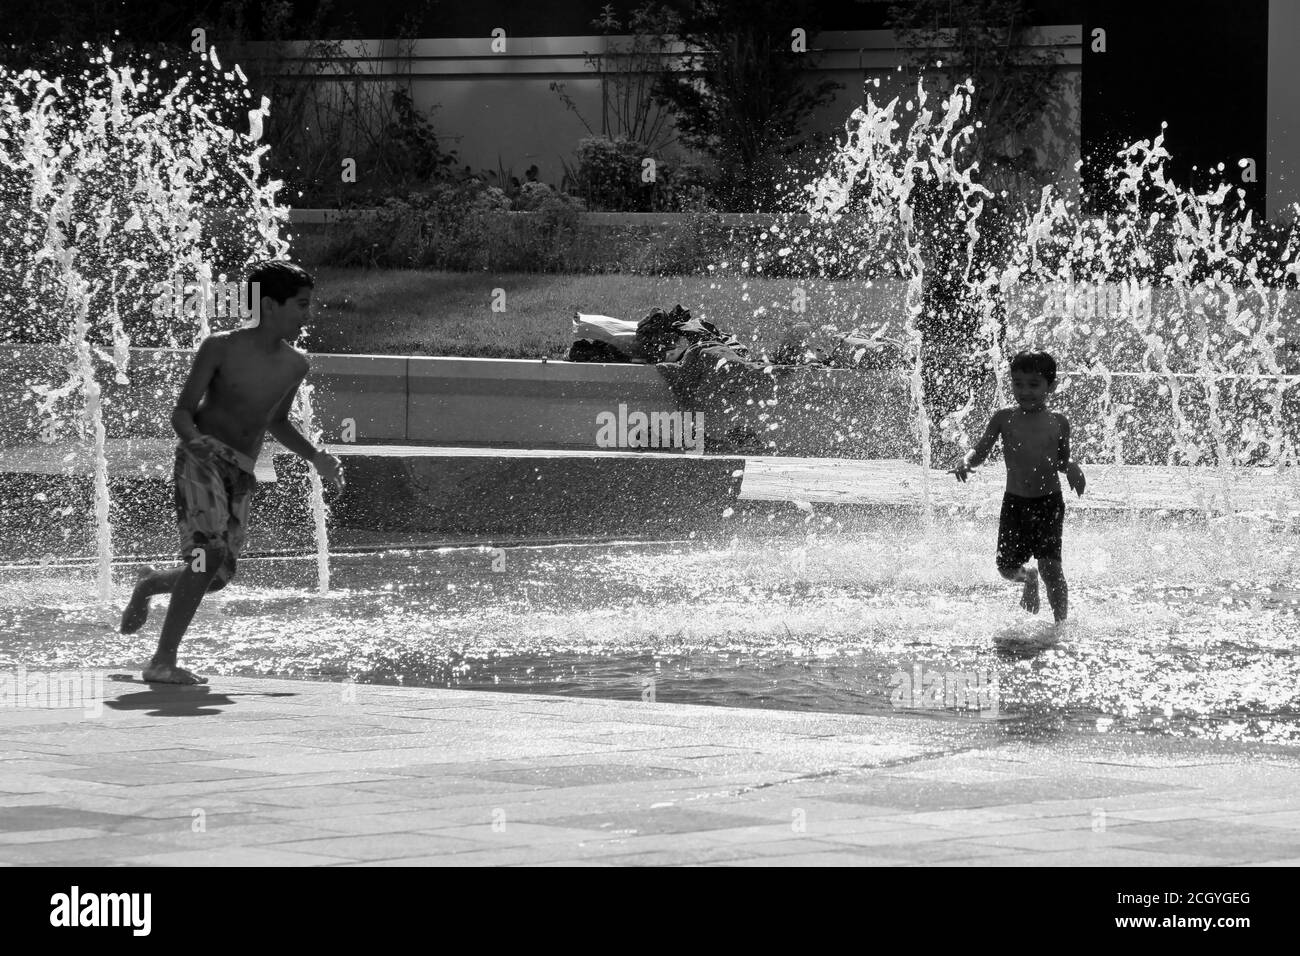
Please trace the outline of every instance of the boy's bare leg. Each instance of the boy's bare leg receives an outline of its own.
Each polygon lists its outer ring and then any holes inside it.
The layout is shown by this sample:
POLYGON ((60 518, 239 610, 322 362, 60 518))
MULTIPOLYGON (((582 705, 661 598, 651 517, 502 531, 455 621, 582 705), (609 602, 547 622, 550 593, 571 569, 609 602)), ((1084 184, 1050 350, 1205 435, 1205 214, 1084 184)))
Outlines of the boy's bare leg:
POLYGON ((124 634, 134 633, 142 627, 148 618, 150 598, 163 593, 170 593, 179 577, 182 568, 178 567, 166 572, 159 572, 147 565, 140 568, 136 585, 121 618, 120 632, 124 634))
POLYGON ((201 572, 195 571, 189 563, 182 566, 177 576, 155 654, 143 674, 143 679, 148 682, 179 683, 187 684, 206 683, 206 679, 177 666, 177 653, 179 645, 203 597, 211 587, 221 563, 217 555, 209 552, 209 568, 201 572))
MULTIPOLYGON (((120 629, 120 633, 127 634, 136 632, 147 622, 150 598, 162 594, 172 592, 185 566, 183 565, 167 571, 158 571, 147 565, 142 567, 138 573, 137 583, 122 616, 120 629)), ((209 587, 210 591, 220 590, 220 581, 214 580, 209 587)))
POLYGON ((1056 560, 1040 558, 1038 563, 1049 602, 1057 622, 1066 620, 1068 612, 1068 587, 1063 572, 1062 563, 1056 560))
POLYGON ((1024 583, 1020 606, 1031 613, 1036 615, 1040 610, 1039 577, 1038 571, 1024 566, 1016 568, 999 568, 1000 574, 1007 580, 1024 583))

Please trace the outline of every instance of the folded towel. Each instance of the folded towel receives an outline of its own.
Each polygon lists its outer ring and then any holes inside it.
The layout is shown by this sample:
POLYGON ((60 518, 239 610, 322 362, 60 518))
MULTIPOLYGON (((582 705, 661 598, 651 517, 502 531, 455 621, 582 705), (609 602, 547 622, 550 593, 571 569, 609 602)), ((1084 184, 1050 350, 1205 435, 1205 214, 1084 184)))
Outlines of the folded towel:
POLYGON ((647 358, 636 337, 638 322, 623 320, 606 316, 575 312, 573 320, 573 339, 605 343, 624 355, 631 361, 643 363, 647 362, 647 358))

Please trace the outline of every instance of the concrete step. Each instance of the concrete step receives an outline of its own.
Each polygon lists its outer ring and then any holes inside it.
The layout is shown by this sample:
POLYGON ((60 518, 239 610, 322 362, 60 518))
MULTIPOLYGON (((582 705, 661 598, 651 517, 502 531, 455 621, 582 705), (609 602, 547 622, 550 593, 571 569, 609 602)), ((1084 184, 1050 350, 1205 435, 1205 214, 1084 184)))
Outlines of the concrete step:
MULTIPOLYGON (((345 459, 346 486, 341 494, 327 492, 331 528, 407 535, 418 531, 445 538, 628 537, 672 538, 717 528, 735 508, 744 474, 744 460, 681 454, 537 452, 383 446, 330 446, 345 459)), ((94 465, 87 449, 53 446, 0 449, 0 556, 15 560, 94 553, 94 465)), ((110 512, 115 550, 133 553, 170 553, 177 549, 171 469, 174 445, 167 441, 108 442, 110 512)), ((309 509, 308 465, 297 457, 268 446, 258 461, 259 487, 252 505, 249 551, 300 551, 313 547, 313 524, 309 509)))
MULTIPOLYGON (((653 539, 776 533, 851 529, 882 514, 919 513, 927 496, 935 511, 957 510, 995 518, 1004 488, 1001 467, 992 462, 963 485, 938 468, 927 475, 913 462, 774 457, 739 458, 644 452, 612 452, 393 445, 329 445, 329 450, 343 458, 347 485, 341 495, 328 494, 331 533, 364 537, 367 542, 405 540, 411 536, 444 540, 485 540, 623 536, 653 539)), ((0 449, 0 556, 13 559, 94 553, 93 463, 88 448, 66 444, 0 449)), ((1070 494, 1069 509, 1094 513, 1159 512, 1248 512, 1289 523, 1300 521, 1300 476, 1295 469, 1237 469, 1230 473, 1204 468, 1087 464, 1088 492, 1082 499, 1070 494)), ((132 553, 170 553, 176 548, 171 481, 171 440, 109 440, 106 451, 116 550, 132 553)), ((270 443, 261 454, 249 549, 266 552, 305 551, 314 546, 306 464, 270 443)))

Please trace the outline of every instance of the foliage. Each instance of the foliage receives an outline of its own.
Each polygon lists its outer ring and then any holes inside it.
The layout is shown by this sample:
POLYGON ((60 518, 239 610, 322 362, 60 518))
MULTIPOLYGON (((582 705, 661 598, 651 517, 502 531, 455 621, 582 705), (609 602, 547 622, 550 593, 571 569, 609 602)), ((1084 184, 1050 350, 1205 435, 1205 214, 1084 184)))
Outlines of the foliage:
POLYGON ((1054 48, 1028 45, 1029 32, 1033 27, 1034 0, 914 0, 890 5, 887 21, 908 53, 907 58, 912 72, 946 91, 970 78, 975 86, 969 114, 971 122, 983 124, 979 134, 971 140, 963 165, 972 160, 980 163, 981 182, 998 192, 1005 188, 1019 194, 1022 185, 1038 181, 1043 176, 1034 150, 1023 146, 1024 136, 1046 116, 1060 86, 1062 54, 1054 48))
POLYGON ((654 92, 658 77, 669 70, 672 58, 668 39, 678 26, 678 17, 671 9, 655 0, 648 0, 632 11, 626 27, 618 20, 612 5, 603 6, 601 16, 590 22, 603 36, 620 35, 627 29, 633 37, 627 46, 608 41, 603 52, 586 54, 586 61, 600 77, 602 106, 599 134, 582 114, 562 82, 553 82, 549 85, 568 109, 575 113, 591 135, 634 142, 651 154, 659 153, 675 141, 668 124, 668 114, 654 92))
POLYGON ((806 0, 673 0, 681 18, 674 37, 685 45, 680 71, 662 74, 654 93, 670 106, 681 140, 711 156, 718 164, 727 207, 748 211, 772 205, 780 182, 786 177, 786 158, 807 145, 811 137, 801 130, 816 108, 828 104, 839 85, 828 79, 809 86, 808 75, 815 62, 814 54, 792 50, 792 29, 801 28, 811 39, 821 23, 816 3, 806 0))
POLYGON ((499 186, 485 186, 474 178, 436 184, 403 198, 389 197, 375 215, 359 217, 338 229, 321 256, 322 264, 387 268, 425 267, 454 270, 511 269, 522 271, 559 271, 560 257, 568 239, 577 232, 579 211, 575 203, 540 184, 528 184, 529 215, 510 212, 510 200, 499 186))
POLYGON ((315 7, 312 22, 305 28, 295 24, 291 0, 271 0, 258 6, 260 20, 249 22, 242 0, 225 0, 219 34, 233 38, 228 54, 246 66, 253 93, 268 97, 274 105, 265 134, 274 147, 267 158, 272 170, 289 184, 288 196, 296 205, 341 207, 373 205, 389 194, 405 191, 453 175, 456 154, 443 148, 428 117, 413 105, 409 75, 415 31, 424 11, 412 9, 392 40, 347 42, 331 36, 359 35, 351 17, 344 17, 340 26, 326 26, 336 18, 328 0, 315 7), (368 64, 377 60, 388 61, 403 80, 375 79, 368 64), (343 160, 355 160, 356 182, 342 180, 343 160), (248 36, 261 37, 258 47, 249 46, 248 36), (294 43, 296 34, 318 38, 294 43))
POLYGON ((647 154, 642 144, 628 140, 591 137, 580 141, 577 150, 577 165, 566 169, 565 189, 583 200, 589 209, 631 212, 681 211, 707 207, 710 182, 703 165, 686 161, 677 161, 647 154), (649 183, 643 180, 646 159, 654 161, 654 178, 649 183))

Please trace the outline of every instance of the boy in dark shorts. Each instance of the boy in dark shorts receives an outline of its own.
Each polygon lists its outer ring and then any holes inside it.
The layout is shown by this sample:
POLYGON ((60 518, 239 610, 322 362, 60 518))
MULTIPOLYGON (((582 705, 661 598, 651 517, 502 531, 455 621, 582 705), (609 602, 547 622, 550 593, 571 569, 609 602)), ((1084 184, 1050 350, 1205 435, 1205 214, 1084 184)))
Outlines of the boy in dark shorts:
POLYGON ((280 261, 261 264, 249 276, 256 319, 237 331, 213 334, 200 345, 171 419, 179 438, 174 468, 176 513, 182 542, 181 566, 161 573, 145 567, 122 617, 120 630, 123 634, 137 632, 147 619, 150 597, 169 592, 171 596, 156 652, 142 676, 148 682, 193 684, 207 681, 177 665, 178 646, 205 593, 222 589, 232 578, 245 542, 249 502, 255 489, 254 467, 267 431, 286 448, 308 460, 335 489, 343 486, 339 460, 314 446, 287 420, 295 395, 309 368, 306 356, 292 345, 309 320, 313 279, 303 268, 280 261))
POLYGON ((995 411, 982 438, 957 468, 950 470, 961 482, 984 460, 1001 437, 1007 469, 1007 488, 1001 509, 997 548, 997 567, 1003 578, 1024 584, 1021 605, 1032 613, 1038 613, 1040 605, 1038 580, 1041 575, 1057 623, 1066 620, 1068 612, 1068 590, 1062 567, 1061 551, 1064 504, 1058 473, 1064 470, 1070 487, 1081 496, 1086 488, 1082 468, 1070 459, 1070 425, 1065 415, 1048 411, 1046 402, 1056 386, 1056 362, 1045 352, 1022 352, 1013 358, 1010 365, 1013 392, 1018 407, 995 411), (1024 566, 1031 557, 1037 557, 1037 570, 1024 566))

